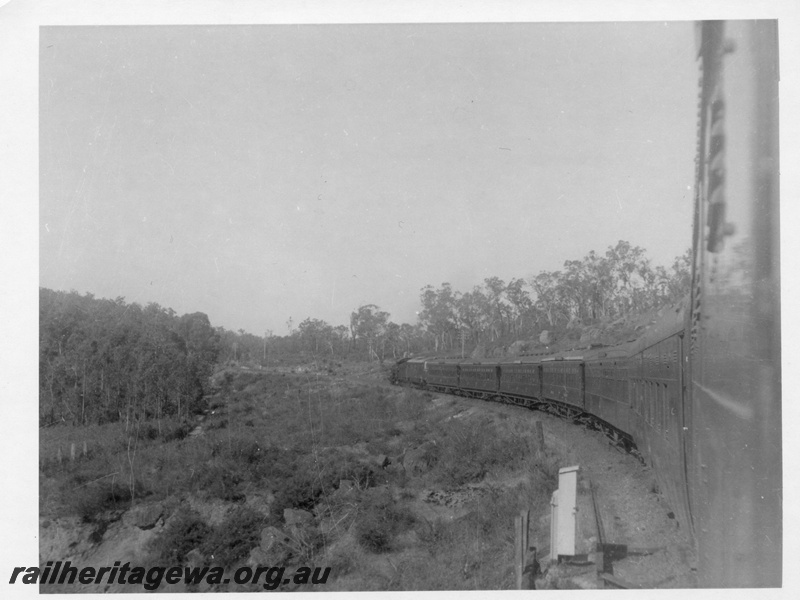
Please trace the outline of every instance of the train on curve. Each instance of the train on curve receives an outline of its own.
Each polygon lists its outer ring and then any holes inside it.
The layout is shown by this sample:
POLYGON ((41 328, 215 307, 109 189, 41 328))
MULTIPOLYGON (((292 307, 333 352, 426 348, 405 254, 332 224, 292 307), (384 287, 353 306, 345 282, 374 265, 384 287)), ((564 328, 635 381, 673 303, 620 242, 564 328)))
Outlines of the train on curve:
POLYGON ((679 521, 696 542, 699 585, 706 587, 780 587, 782 582, 782 453, 781 428, 778 185, 778 82, 777 21, 730 21, 697 23, 697 44, 700 80, 694 213, 692 289, 682 308, 670 310, 638 340, 614 347, 598 347, 555 354, 492 360, 414 358, 401 361, 395 368, 396 382, 471 397, 506 401, 580 420, 591 419, 634 446, 653 468, 661 489, 679 521))

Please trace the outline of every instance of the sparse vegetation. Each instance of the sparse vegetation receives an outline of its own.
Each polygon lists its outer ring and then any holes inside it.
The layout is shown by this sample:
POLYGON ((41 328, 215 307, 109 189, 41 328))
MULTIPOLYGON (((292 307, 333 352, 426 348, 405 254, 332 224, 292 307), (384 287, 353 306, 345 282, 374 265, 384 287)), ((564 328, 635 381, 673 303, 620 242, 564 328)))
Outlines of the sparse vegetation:
POLYGON ((226 568, 238 564, 244 560, 252 549, 258 544, 261 530, 265 524, 264 516, 246 507, 238 507, 231 512, 224 521, 215 528, 204 539, 202 545, 202 553, 211 558, 212 563, 226 568))
POLYGON ((184 563, 188 555, 192 550, 201 548, 212 535, 213 530, 201 517, 198 512, 184 507, 175 514, 159 537, 155 538, 150 545, 150 550, 154 558, 162 564, 179 565, 184 563))
POLYGON ((357 539, 366 550, 375 553, 381 553, 386 552, 392 548, 392 542, 396 537, 398 533, 409 530, 415 524, 415 518, 409 510, 393 499, 388 489, 381 489, 378 493, 372 494, 362 503, 361 508, 362 513, 356 523, 356 531, 357 539))
MULTIPOLYGON (((42 515, 53 517, 75 515, 101 525, 120 512, 143 502, 170 501, 179 505, 149 547, 151 560, 179 564, 195 549, 201 563, 231 568, 244 563, 261 542, 261 532, 266 526, 287 532, 289 543, 268 559, 284 565, 329 561, 335 567, 329 589, 455 589, 508 587, 511 546, 508 538, 513 517, 531 498, 546 507, 555 482, 558 459, 534 456, 530 427, 484 416, 459 414, 459 400, 434 403, 432 393, 343 382, 322 371, 303 373, 270 371, 221 377, 203 420, 155 420, 126 431, 123 423, 42 429, 40 468, 42 515), (430 489, 456 500, 453 505, 463 517, 445 522, 420 509, 430 489), (289 526, 284 522, 284 509, 305 511, 311 521, 289 526), (414 452, 425 455, 426 464, 419 472, 402 467, 405 458, 414 452), (493 486, 487 482, 517 477, 524 473, 522 487, 493 486), (194 506, 225 507, 213 521, 194 506), (259 495, 269 494, 269 502, 257 509, 250 503, 259 495), (391 577, 379 567, 383 559, 392 562, 391 577), (74 443, 78 451, 73 463, 69 449, 74 443), (201 435, 188 434, 199 426, 201 435)), ((436 510, 448 510, 449 501, 437 506, 436 510)))

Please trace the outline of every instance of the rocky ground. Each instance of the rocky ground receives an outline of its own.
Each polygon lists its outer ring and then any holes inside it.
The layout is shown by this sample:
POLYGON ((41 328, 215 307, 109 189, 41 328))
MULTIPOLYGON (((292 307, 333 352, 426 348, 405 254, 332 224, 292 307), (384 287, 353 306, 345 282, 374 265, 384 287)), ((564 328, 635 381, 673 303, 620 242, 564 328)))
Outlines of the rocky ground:
MULTIPOLYGON (((606 542, 649 548, 653 553, 614 560, 611 570, 622 581, 648 588, 694 587, 691 545, 655 488, 654 476, 634 457, 613 446, 603 435, 545 414, 490 402, 428 394, 420 413, 394 421, 378 443, 368 440, 314 449, 321 455, 335 451, 345 460, 367 465, 377 474, 368 482, 342 478, 307 509, 286 508, 277 522, 274 517, 275 498, 282 490, 241 485, 232 501, 201 493, 179 493, 139 502, 132 508, 112 510, 90 523, 73 516, 43 514, 40 523, 40 561, 68 560, 84 566, 106 566, 118 561, 144 565, 153 560, 153 548, 189 509, 208 527, 223 527, 242 506, 263 517, 243 564, 305 563, 332 566, 333 576, 324 590, 512 589, 513 585, 513 513, 531 508, 531 540, 545 552, 549 541, 549 497, 558 467, 579 465, 583 492, 593 486, 606 542), (465 476, 463 460, 458 470, 444 463, 455 443, 470 451, 469 439, 451 438, 447 431, 474 437, 481 431, 492 432, 490 437, 525 445, 532 437, 536 420, 544 425, 546 455, 520 461, 513 451, 500 462, 476 454, 475 462, 490 466, 465 476)), ((537 587, 564 588, 600 586, 593 564, 549 566, 537 583, 537 587)), ((383 383, 384 371, 375 366, 357 373, 322 373, 309 368, 303 376, 318 386, 339 387, 383 383)), ((118 584, 106 585, 43 586, 44 592, 103 592, 142 591, 118 584)), ((198 443, 217 414, 200 423, 185 444, 198 443)), ((232 584, 195 587, 196 591, 243 591, 249 588, 232 584)), ((185 564, 207 564, 210 559, 194 549, 185 556, 185 564)), ((598 532, 587 527, 581 530, 584 544, 597 541, 598 532)), ((186 592, 186 586, 178 584, 159 589, 186 592)), ((389 396, 406 393, 395 388, 383 392, 389 396)))

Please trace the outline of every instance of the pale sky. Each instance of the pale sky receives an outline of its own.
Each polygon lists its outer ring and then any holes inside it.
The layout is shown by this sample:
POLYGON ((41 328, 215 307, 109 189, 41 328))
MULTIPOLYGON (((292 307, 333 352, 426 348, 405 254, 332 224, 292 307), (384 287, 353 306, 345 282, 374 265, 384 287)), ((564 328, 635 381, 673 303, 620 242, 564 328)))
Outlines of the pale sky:
POLYGON ((692 22, 643 23, 44 27, 40 30, 40 286, 173 307, 178 313, 205 311, 215 326, 284 335, 289 317, 297 324, 309 316, 342 325, 360 304, 376 303, 398 322, 414 322, 421 287, 449 282, 464 293, 487 277, 527 277, 625 240, 645 248, 656 264, 668 265, 690 245, 698 75, 692 22))
MULTIPOLYGON (((316 316, 337 325, 361 303, 377 302, 398 321, 413 320, 420 286, 448 281, 464 292, 487 276, 524 277, 627 239, 646 248, 656 261, 666 263, 689 244, 697 78, 692 27, 679 19, 779 18, 781 77, 781 269, 784 390, 797 389, 798 324, 798 218, 800 121, 794 109, 800 100, 800 5, 794 0, 604 0, 598 3, 581 0, 406 0, 400 4, 363 0, 196 0, 192 3, 157 0, 0 0, 0 210, 3 334, 0 346, 0 394, 13 411, 13 424, 2 438, 1 475, 15 490, 6 496, 1 565, 37 564, 38 556, 37 450, 38 338, 37 285, 159 303, 180 312, 205 311, 216 325, 285 334, 285 320, 316 316), (402 22, 528 22, 532 25, 320 26, 279 25, 251 28, 249 34, 182 24, 402 22), (163 24, 164 39, 135 40, 137 26, 122 38, 106 25, 163 24), (669 19, 670 25, 537 25, 536 21, 623 21, 669 19), (355 33, 380 31, 368 40, 355 33)), ((797 531, 798 477, 785 478, 785 531, 797 531)), ((785 456, 796 455, 797 402, 784 405, 785 456)), ((785 535, 786 562, 798 554, 800 536, 785 535)), ((797 570, 786 569, 784 589, 798 589, 797 570)))

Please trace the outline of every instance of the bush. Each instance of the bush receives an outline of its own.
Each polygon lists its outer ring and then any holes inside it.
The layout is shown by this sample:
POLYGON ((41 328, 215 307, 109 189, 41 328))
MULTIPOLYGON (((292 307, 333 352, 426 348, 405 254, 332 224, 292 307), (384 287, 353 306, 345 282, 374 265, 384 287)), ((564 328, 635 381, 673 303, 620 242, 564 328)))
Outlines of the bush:
MULTIPOLYGON (((78 516, 85 522, 91 522, 97 519, 100 514, 106 510, 126 508, 130 505, 133 496, 127 481, 114 480, 108 479, 84 482, 86 478, 84 474, 79 474, 70 478, 62 484, 62 498, 69 511, 78 516)), ((146 497, 148 493, 138 480, 134 480, 134 491, 137 498, 146 497)))
POLYGON ((267 524, 264 516, 248 507, 240 507, 235 510, 206 537, 202 546, 203 553, 208 556, 213 556, 213 562, 225 568, 238 564, 246 558, 252 549, 258 545, 262 528, 267 524))
POLYGON ((364 511, 359 517, 356 523, 356 538, 365 549, 374 553, 382 553, 391 550, 393 538, 399 533, 412 527, 416 523, 412 513, 393 500, 389 491, 374 495, 362 505, 364 511))
POLYGON ((239 484, 246 480, 246 472, 241 471, 238 465, 232 461, 216 460, 211 462, 195 473, 194 484, 198 491, 203 491, 214 497, 231 502, 239 502, 245 500, 245 495, 238 490, 239 484))
POLYGON ((138 439, 143 440, 153 440, 157 439, 159 435, 159 431, 158 427, 154 423, 147 422, 140 425, 137 429, 137 435, 138 439))
POLYGON ((360 489, 365 489, 375 485, 379 470, 374 466, 363 462, 351 455, 334 451, 319 456, 282 453, 283 461, 267 462, 264 466, 269 465, 274 486, 278 489, 272 507, 273 513, 278 519, 286 508, 312 510, 323 495, 332 493, 338 486, 341 479, 353 480, 360 489))
POLYGON ((182 422, 176 425, 165 427, 162 433, 162 440, 165 442, 178 441, 186 438, 192 430, 192 426, 187 422, 182 422))
POLYGON ((479 481, 493 468, 505 468, 512 467, 527 455, 528 449, 525 444, 520 444, 519 440, 503 438, 497 435, 493 426, 480 422, 450 421, 443 430, 440 439, 442 448, 439 463, 439 471, 444 484, 452 486, 459 486, 467 483, 479 481))
POLYGON ((233 387, 236 392, 240 392, 251 385, 264 379, 264 374, 258 373, 240 373, 235 379, 233 387))
POLYGON ((167 565, 179 565, 183 564, 189 552, 194 549, 199 548, 212 533, 212 528, 205 523, 196 511, 186 508, 181 508, 169 522, 167 526, 161 534, 150 543, 150 550, 157 556, 159 563, 167 565))

